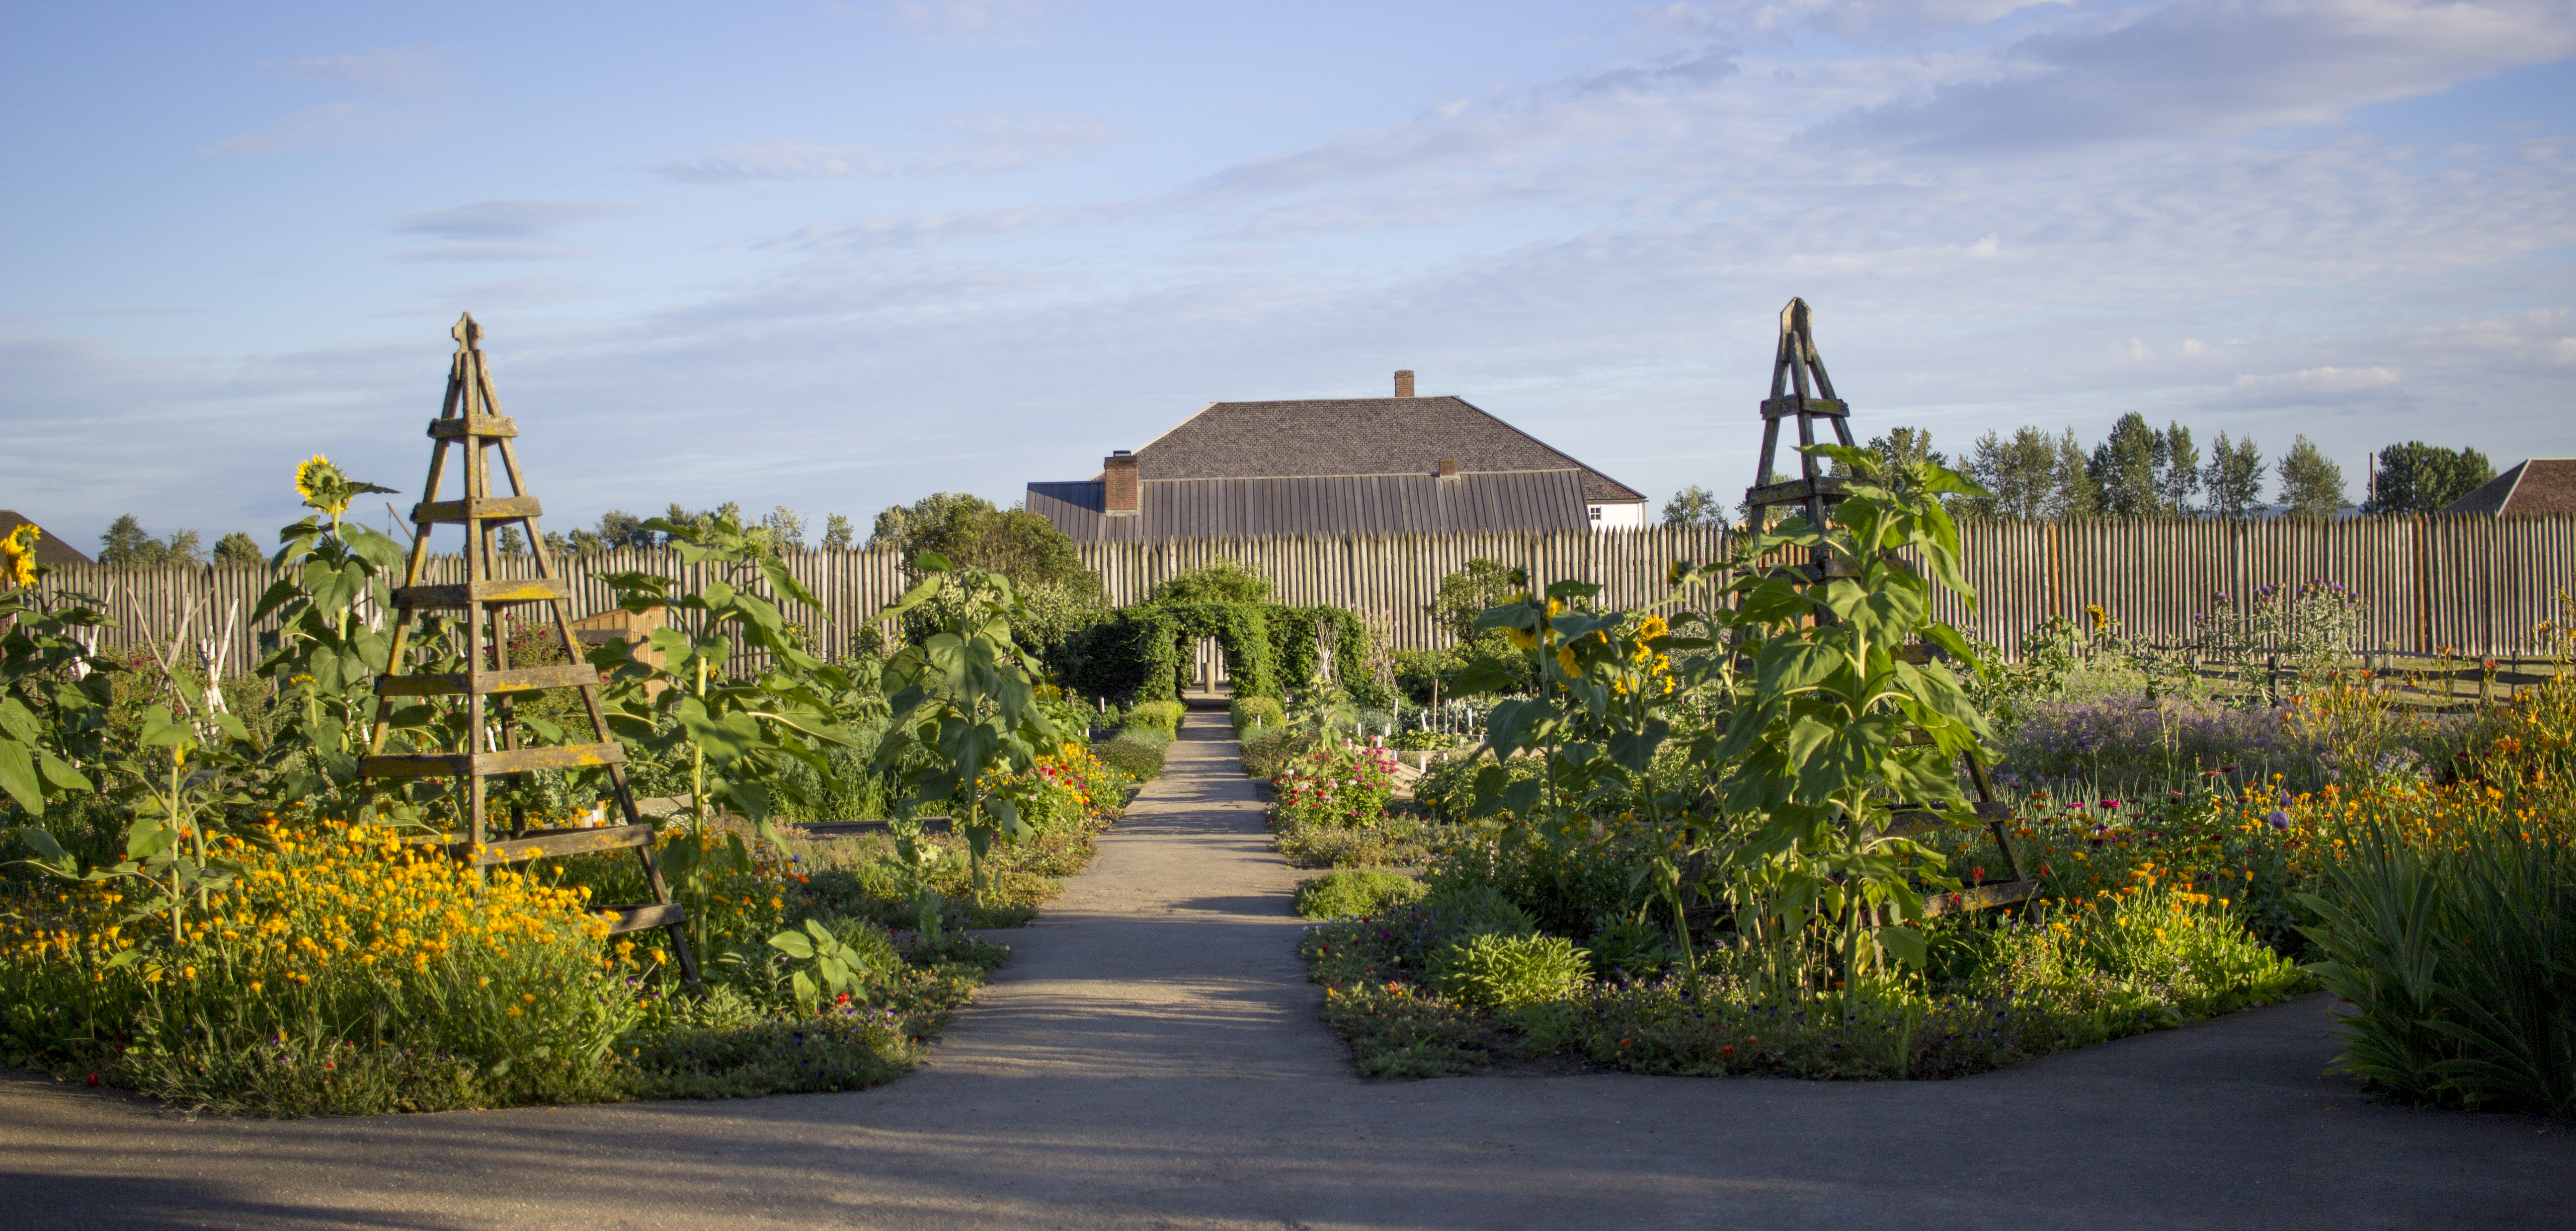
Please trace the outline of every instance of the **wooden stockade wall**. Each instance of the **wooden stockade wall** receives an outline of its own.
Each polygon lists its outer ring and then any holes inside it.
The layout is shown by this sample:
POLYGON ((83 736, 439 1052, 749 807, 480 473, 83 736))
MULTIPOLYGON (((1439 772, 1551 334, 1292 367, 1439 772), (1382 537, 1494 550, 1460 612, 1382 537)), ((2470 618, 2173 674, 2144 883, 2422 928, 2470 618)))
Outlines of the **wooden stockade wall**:
MULTIPOLYGON (((2022 635, 2051 614, 2073 616, 2096 604, 2152 644, 2181 645, 2221 592, 2242 605, 2261 587, 2321 580, 2344 585, 2365 604, 2358 648, 2505 656, 2540 654, 2550 647, 2536 625, 2559 618, 2558 595, 2576 591, 2576 520, 2474 516, 2325 522, 2177 520, 1966 524, 1961 528, 1969 576, 1982 598, 1973 615, 1952 598, 1941 602, 1942 617, 2015 653, 2022 635)), ((1288 536, 1227 540, 1078 544, 1114 604, 1138 602, 1161 580, 1214 560, 1234 559, 1272 580, 1279 603, 1340 606, 1361 613, 1399 649, 1437 645, 1441 638, 1425 611, 1443 576, 1480 557, 1528 568, 1537 580, 1583 579, 1603 584, 1605 601, 1625 607, 1663 598, 1666 569, 1675 560, 1716 561, 1727 555, 1727 533, 1715 528, 1364 537, 1288 536)), ((138 569, 91 566, 58 569, 43 584, 105 598, 117 626, 105 631, 102 649, 168 644, 192 599, 189 641, 212 640, 238 605, 227 669, 237 673, 256 660, 256 633, 247 621, 270 580, 265 570, 237 568, 138 569)), ((893 554, 861 549, 792 553, 791 566, 825 604, 818 631, 835 652, 906 587, 893 554)), ((696 584, 701 574, 666 549, 620 549, 564 562, 576 615, 610 607, 606 574, 644 570, 696 584)), ((446 556, 436 581, 463 581, 462 560, 446 556)), ((504 574, 533 572, 525 557, 503 560, 504 574)))

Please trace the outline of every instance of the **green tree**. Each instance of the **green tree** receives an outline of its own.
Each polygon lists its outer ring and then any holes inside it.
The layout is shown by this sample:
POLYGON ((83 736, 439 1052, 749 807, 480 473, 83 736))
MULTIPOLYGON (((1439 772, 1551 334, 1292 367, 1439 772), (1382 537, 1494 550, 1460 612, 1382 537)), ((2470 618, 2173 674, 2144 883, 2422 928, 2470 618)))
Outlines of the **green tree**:
POLYGON ((499 553, 506 557, 519 557, 527 554, 528 544, 524 534, 520 528, 515 526, 504 526, 498 529, 497 544, 499 553))
POLYGON ((1461 643, 1473 641, 1478 635, 1477 618, 1486 609, 1509 603, 1522 588, 1513 578, 1511 569, 1492 559, 1476 558, 1467 562, 1462 570, 1444 576, 1431 603, 1425 608, 1438 624, 1461 643))
POLYGON ((226 534, 216 543, 212 555, 213 564, 228 567, 266 567, 267 557, 253 538, 244 532, 234 531, 226 534))
POLYGON ((1272 592, 1272 583, 1234 560, 1218 560, 1167 579, 1157 584, 1150 593, 1150 601, 1158 603, 1268 603, 1272 592))
POLYGON ((2019 428, 2007 439, 1990 430, 1976 440, 1963 471, 1991 495, 1963 499, 1957 512, 1969 517, 2038 520, 2052 516, 2059 491, 2058 442, 2039 428, 2027 426, 2019 428))
POLYGON ((601 514, 594 537, 597 541, 598 547, 586 547, 582 535, 593 532, 576 531, 571 538, 577 550, 598 550, 622 547, 650 548, 658 545, 659 537, 646 527, 643 518, 621 509, 613 509, 601 514))
POLYGON ((838 513, 827 514, 821 546, 825 549, 850 549, 854 544, 854 529, 850 518, 838 513))
POLYGON ((2372 499, 2362 507, 2366 513, 2396 515, 2436 512, 2495 477, 2495 470, 2487 458, 2474 448, 2449 449, 2417 441, 2392 446, 2380 453, 2374 476, 2372 499))
POLYGON ((2164 436, 2159 484, 2159 512, 2168 515, 2181 515, 2197 506, 2201 482, 2201 456, 2188 428, 2170 420, 2164 436))
POLYGON ((776 545, 782 549, 803 549, 808 519, 804 514, 790 509, 783 505, 778 505, 762 519, 762 526, 770 532, 776 545))
POLYGON ((137 518, 129 513, 117 517, 102 538, 101 563, 123 566, 156 567, 194 566, 204 563, 200 535, 196 530, 175 530, 165 539, 154 539, 142 526, 137 518))
POLYGON ((2048 515, 2051 519, 2062 520, 2101 515, 2105 510, 2101 492, 2089 473, 2087 456, 2078 443, 2072 428, 2067 428, 2058 442, 2055 480, 2048 505, 2048 515))
POLYGON ((2224 517, 2243 518, 2262 505, 2265 480, 2261 455, 2250 435, 2233 443, 2225 432, 2220 432, 2203 473, 2203 482, 2209 511, 2224 517))
MULTIPOLYGON (((1916 462, 1926 462, 1945 467, 1949 464, 1943 454, 1931 448, 1931 435, 1928 430, 1907 426, 1896 426, 1889 433, 1872 438, 1864 447, 1888 467, 1895 468, 1888 473, 1895 476, 1891 481, 1902 483, 1911 471, 1905 468, 1916 462)), ((1851 478, 1854 473, 1853 467, 1839 459, 1829 459, 1826 472, 1837 478, 1851 478)))
POLYGON ((2286 516, 2297 518, 2331 518, 2345 505, 2344 482, 2341 470, 2302 434, 2298 436, 2278 467, 2286 516))
POLYGON ((1715 494, 1695 484, 1683 488, 1662 508, 1663 523, 1668 526, 1721 525, 1726 521, 1726 507, 1715 494))
POLYGON ((878 515, 870 544, 899 550, 908 570, 920 575, 919 561, 925 552, 943 556, 956 568, 1000 573, 1022 588, 1050 584, 1075 593, 1098 593, 1099 579, 1083 562, 1072 540, 1043 516, 1018 508, 1006 511, 977 496, 964 493, 939 493, 908 506, 892 506, 878 515))
POLYGON ((2116 422, 2108 438, 2094 449, 2084 468, 2098 497, 2100 513, 2128 517, 2180 514, 2193 507, 2201 483, 2200 455, 2188 429, 2172 422, 2162 431, 2152 428, 2140 413, 2131 412, 2116 422))

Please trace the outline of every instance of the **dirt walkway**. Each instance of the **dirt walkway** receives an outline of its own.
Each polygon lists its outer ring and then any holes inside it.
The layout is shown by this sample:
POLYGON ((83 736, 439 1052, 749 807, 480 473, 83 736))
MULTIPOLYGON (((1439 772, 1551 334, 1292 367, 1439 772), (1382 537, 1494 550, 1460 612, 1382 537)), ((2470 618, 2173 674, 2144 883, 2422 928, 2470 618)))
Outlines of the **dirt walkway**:
POLYGON ((1197 715, 1159 780, 1043 920, 1009 939, 1019 953, 921 1073, 878 1091, 741 1101, 296 1122, 191 1121, 35 1078, 0 1078, 0 1224, 18 1227, 974 1227, 2208 1227, 2576 1227, 2576 1124, 2383 1109, 2319 1070, 2331 1053, 2321 998, 1953 1082, 1840 1084, 1599 1076, 1366 1083, 1353 1077, 1294 955, 1287 893, 1299 876, 1271 855, 1222 722, 1197 715))

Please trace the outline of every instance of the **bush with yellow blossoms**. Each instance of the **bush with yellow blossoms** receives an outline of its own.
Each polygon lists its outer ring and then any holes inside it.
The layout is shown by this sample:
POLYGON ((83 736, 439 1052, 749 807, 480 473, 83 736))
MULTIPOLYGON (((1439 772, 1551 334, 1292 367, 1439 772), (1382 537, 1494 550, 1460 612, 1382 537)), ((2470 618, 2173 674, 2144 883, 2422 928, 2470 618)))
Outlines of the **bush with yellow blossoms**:
POLYGON ((392 831, 335 822, 270 822, 215 838, 216 857, 235 874, 193 906, 179 935, 138 913, 119 880, 41 886, 7 902, 10 941, 0 955, 1 1035, 12 1062, 94 1072, 168 1099, 259 1111, 426 1109, 599 1097, 613 1089, 609 1049, 640 1014, 629 977, 654 955, 612 950, 585 893, 506 866, 478 871, 441 850, 407 845, 392 831), (442 1074, 427 1090, 410 1080, 372 1104, 368 1087, 394 1072, 442 1074), (311 1085, 319 1105, 281 1108, 272 1100, 311 1085))

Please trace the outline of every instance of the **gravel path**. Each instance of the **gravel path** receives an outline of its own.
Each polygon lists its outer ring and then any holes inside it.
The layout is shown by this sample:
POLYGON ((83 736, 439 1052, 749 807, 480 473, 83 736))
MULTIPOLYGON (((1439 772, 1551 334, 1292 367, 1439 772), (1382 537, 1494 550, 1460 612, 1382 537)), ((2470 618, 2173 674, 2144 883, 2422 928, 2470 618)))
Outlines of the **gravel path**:
POLYGON ((190 1119, 22 1074, 0 1077, 0 1225, 19 1228, 300 1227, 436 1228, 1103 1227, 2330 1227, 2576 1227, 2576 1124, 2378 1108, 2349 1081, 2325 1078, 2327 1005, 2321 997, 1948 1083, 1816 1083, 1583 1076, 1370 1083, 1354 1078, 1295 956, 1288 892, 1300 875, 1271 854, 1222 721, 1197 715, 1157 781, 1043 920, 1006 938, 1018 953, 918 1075, 872 1092, 750 1100, 277 1123, 190 1119))

